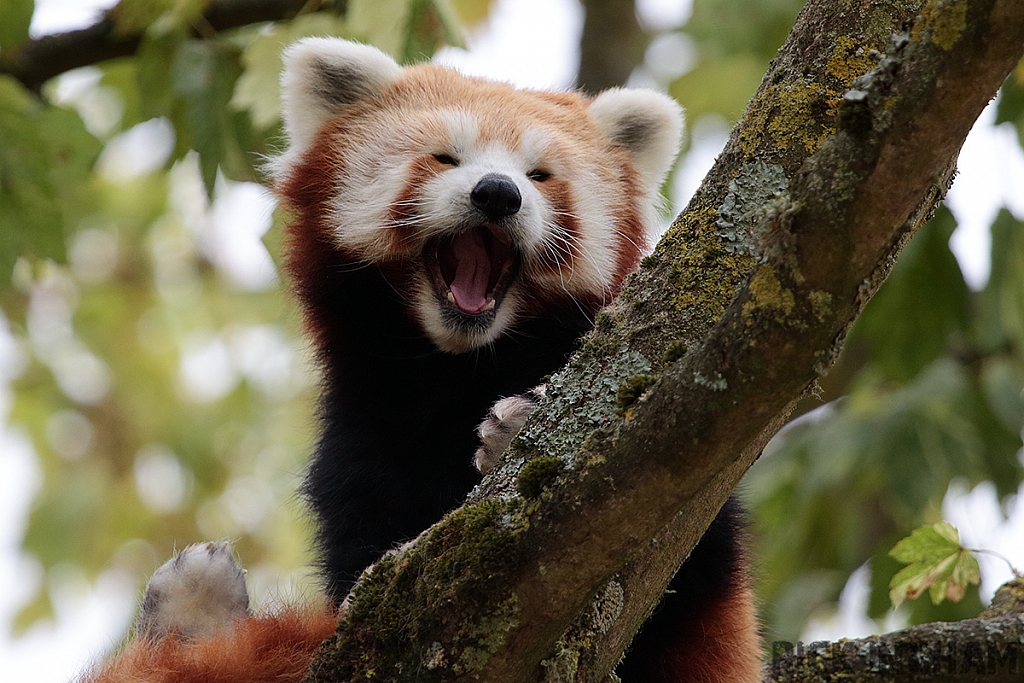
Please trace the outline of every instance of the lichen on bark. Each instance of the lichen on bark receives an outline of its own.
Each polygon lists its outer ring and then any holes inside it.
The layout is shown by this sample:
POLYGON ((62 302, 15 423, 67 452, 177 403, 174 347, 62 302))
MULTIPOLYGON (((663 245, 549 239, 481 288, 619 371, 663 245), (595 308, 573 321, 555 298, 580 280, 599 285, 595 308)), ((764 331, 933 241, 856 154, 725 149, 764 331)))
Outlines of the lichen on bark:
MULTIPOLYGON (((794 404, 830 364, 851 322, 883 280, 903 243, 924 221, 943 194, 952 162, 973 121, 1024 52, 1024 5, 1019 0, 970 0, 956 39, 946 29, 913 31, 923 2, 809 0, 744 119, 685 212, 609 309, 570 366, 552 378, 548 394, 504 460, 471 496, 472 519, 487 523, 469 534, 469 518, 448 518, 382 572, 365 634, 352 616, 350 629, 321 652, 315 667, 333 667, 336 681, 355 661, 435 665, 423 680, 486 679, 490 683, 537 681, 547 673, 581 682, 603 683, 679 563, 794 404), (787 187, 754 214, 761 233, 752 254, 730 253, 716 230, 730 184, 753 158, 781 169, 787 187), (400 631, 413 644, 413 654, 377 649, 376 630, 412 617, 410 604, 393 597, 394 586, 416 586, 416 615, 400 631), (588 631, 585 648, 570 635, 614 581, 624 590, 607 628, 588 631), (536 497, 520 498, 515 478, 532 459, 556 458, 567 466, 530 491, 536 497), (627 414, 616 414, 617 389, 632 376, 658 375, 627 414), (440 543, 444 539, 465 541, 468 555, 440 543), (797 93, 786 102, 772 101, 788 84, 797 93), (453 585, 432 585, 430 577, 445 576, 453 585)), ((950 11, 945 2, 929 0, 932 14, 950 11)), ((371 595, 356 593, 354 607, 371 595)))
POLYGON ((993 602, 994 608, 986 611, 978 618, 952 623, 928 624, 885 635, 859 639, 803 644, 777 643, 767 667, 765 681, 769 683, 886 683, 893 681, 910 681, 923 683, 1018 683, 1024 674, 1024 601, 1019 595, 1024 581, 1017 579, 1000 588, 993 602))

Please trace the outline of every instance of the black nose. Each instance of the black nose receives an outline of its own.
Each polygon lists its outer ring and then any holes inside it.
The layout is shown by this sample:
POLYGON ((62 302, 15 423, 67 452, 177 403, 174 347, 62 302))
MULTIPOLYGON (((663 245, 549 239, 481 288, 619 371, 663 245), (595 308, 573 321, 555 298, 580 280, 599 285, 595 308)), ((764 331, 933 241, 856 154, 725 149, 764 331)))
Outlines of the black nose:
POLYGON ((521 195, 517 186, 508 176, 491 173, 483 176, 478 182, 471 192, 470 198, 473 205, 484 213, 489 221, 495 221, 518 212, 522 203, 521 195))

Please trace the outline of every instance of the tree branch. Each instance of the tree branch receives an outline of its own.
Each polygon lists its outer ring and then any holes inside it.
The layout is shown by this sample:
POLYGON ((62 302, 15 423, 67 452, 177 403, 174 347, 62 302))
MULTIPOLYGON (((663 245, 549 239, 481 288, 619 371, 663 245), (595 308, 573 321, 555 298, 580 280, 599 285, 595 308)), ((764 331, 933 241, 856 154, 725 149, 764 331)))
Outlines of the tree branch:
POLYGON ((829 683, 840 680, 846 683, 881 683, 896 680, 917 683, 943 683, 955 680, 959 683, 1017 683, 1024 674, 1024 603, 1024 580, 1017 579, 1000 588, 993 601, 993 607, 978 618, 951 623, 932 623, 881 636, 830 643, 813 643, 808 646, 779 643, 774 649, 787 652, 775 652, 768 669, 766 680, 775 683, 796 683, 800 682, 829 683))
MULTIPOLYGON (((98 22, 86 28, 27 40, 10 54, 0 54, 0 74, 11 75, 33 91, 37 91, 49 79, 72 69, 96 64, 111 59, 135 54, 143 38, 143 33, 119 30, 116 19, 118 7, 105 11, 98 22)), ((206 28, 219 32, 256 23, 290 19, 305 9, 330 9, 343 14, 345 7, 344 0, 326 1, 310 0, 209 0, 201 16, 206 28)), ((201 29, 194 26, 193 35, 200 36, 201 29)))
POLYGON ((606 89, 624 85, 635 67, 642 61, 647 39, 637 20, 634 1, 630 0, 583 0, 585 15, 583 31, 580 43, 581 59, 576 87, 586 92, 597 93, 606 89))
POLYGON ((811 0, 702 188, 616 303, 599 316, 597 328, 566 370, 551 379, 547 398, 494 474, 458 509, 402 553, 383 560, 357 587, 347 617, 313 662, 307 681, 391 679, 415 670, 419 680, 480 679, 493 683, 535 681, 558 668, 558 680, 603 682, 679 562, 689 553, 730 492, 799 399, 831 365, 853 320, 885 278, 903 244, 925 222, 948 185, 956 155, 972 124, 1024 52, 1024 5, 1017 0, 897 0, 863 3, 811 0), (628 381, 640 399, 616 401, 617 389, 628 381))

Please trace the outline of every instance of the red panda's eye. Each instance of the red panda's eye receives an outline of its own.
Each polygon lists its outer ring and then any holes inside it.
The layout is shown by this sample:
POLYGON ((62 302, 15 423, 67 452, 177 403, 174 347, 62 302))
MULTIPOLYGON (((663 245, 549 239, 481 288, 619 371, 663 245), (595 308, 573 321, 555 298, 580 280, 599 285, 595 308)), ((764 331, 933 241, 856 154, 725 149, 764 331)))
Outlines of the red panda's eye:
POLYGON ((533 181, 542 183, 548 180, 552 175, 548 172, 540 170, 533 170, 527 173, 528 178, 533 181))
POLYGON ((459 165, 459 161, 453 157, 448 155, 440 154, 436 154, 432 156, 434 156, 435 160, 442 164, 447 166, 451 166, 455 167, 459 165))

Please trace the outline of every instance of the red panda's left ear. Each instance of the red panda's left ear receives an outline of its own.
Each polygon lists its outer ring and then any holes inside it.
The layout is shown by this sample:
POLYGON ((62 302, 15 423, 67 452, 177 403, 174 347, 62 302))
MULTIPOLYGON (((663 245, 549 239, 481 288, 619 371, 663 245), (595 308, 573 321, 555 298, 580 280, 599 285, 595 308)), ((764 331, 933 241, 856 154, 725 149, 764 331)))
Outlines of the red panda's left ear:
POLYGON ((402 69, 392 58, 377 48, 345 40, 332 38, 305 38, 291 45, 284 53, 284 69, 281 80, 284 128, 290 144, 286 156, 292 159, 306 150, 325 121, 356 102, 379 94, 399 77, 402 69))
POLYGON ((678 153, 683 127, 684 116, 682 107, 671 97, 654 91, 639 89, 616 88, 601 93, 590 103, 589 111, 603 133, 614 142, 623 146, 632 153, 635 166, 642 175, 649 190, 656 192, 659 188, 678 153))

